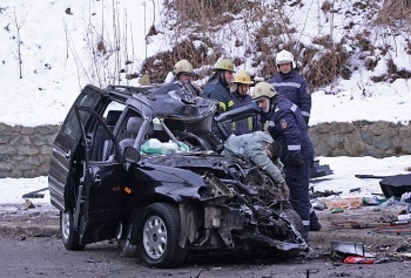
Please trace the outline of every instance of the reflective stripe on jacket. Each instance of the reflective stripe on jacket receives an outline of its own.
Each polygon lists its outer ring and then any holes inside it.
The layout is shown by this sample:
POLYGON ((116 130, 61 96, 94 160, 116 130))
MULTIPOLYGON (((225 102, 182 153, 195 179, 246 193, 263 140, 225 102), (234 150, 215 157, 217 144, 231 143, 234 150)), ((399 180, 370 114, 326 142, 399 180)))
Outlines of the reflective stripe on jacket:
MULTIPOLYGON (((246 134, 254 131, 255 130, 254 125, 256 116, 252 117, 250 117, 232 123, 232 128, 233 134, 238 135, 246 134)), ((235 92, 231 94, 232 98, 234 102, 234 106, 235 108, 239 108, 248 105, 252 103, 252 97, 249 95, 241 95, 235 92)))
POLYGON ((303 159, 314 156, 314 151, 312 143, 308 135, 307 126, 301 113, 297 106, 293 103, 285 98, 281 98, 270 111, 268 115, 268 131, 277 143, 278 142, 282 147, 282 155, 281 160, 286 166, 288 159, 295 157, 303 159))
POLYGON ((204 90, 202 94, 205 97, 212 98, 210 99, 215 99, 218 103, 224 113, 225 112, 234 109, 234 102, 229 91, 228 92, 228 88, 225 87, 219 82, 215 83, 212 83, 207 85, 204 90))
POLYGON ((303 116, 310 117, 310 114, 312 103, 311 95, 307 81, 293 70, 288 74, 281 73, 267 81, 275 87, 278 94, 284 97, 297 105, 300 110, 303 116))

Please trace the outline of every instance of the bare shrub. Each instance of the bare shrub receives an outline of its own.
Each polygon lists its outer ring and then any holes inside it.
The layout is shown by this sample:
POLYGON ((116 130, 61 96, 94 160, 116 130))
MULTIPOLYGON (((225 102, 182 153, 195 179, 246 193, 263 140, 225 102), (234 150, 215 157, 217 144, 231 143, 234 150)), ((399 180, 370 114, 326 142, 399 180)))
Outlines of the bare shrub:
POLYGON ((321 10, 326 13, 330 12, 332 9, 332 3, 330 1, 326 0, 327 1, 324 1, 321 7, 321 10))
POLYGON ((307 48, 304 52, 303 60, 303 64, 310 63, 309 70, 304 70, 304 76, 307 80, 311 88, 316 88, 325 86, 330 84, 334 81, 335 77, 341 75, 345 78, 349 77, 351 73, 347 64, 348 60, 348 55, 344 50, 341 43, 330 50, 319 51, 318 49, 311 47, 307 48))
POLYGON ((375 23, 378 25, 388 25, 395 26, 399 20, 405 20, 409 23, 411 23, 411 0, 385 0, 382 8, 378 13, 375 23))
POLYGON ((315 38, 311 41, 315 44, 321 45, 325 47, 326 48, 331 48, 333 45, 332 39, 331 39, 330 35, 326 35, 318 38, 315 38))
POLYGON ((367 32, 361 33, 363 34, 359 33, 355 35, 356 40, 359 47, 362 52, 368 51, 369 52, 373 52, 374 50, 374 46, 370 39, 370 33, 366 31, 367 32))
POLYGON ((372 75, 371 80, 375 82, 388 81, 391 83, 398 79, 407 79, 411 78, 411 72, 404 69, 398 69, 398 67, 394 62, 392 59, 388 59, 387 61, 388 73, 380 76, 373 76, 372 75))
POLYGON ((270 78, 274 75, 277 74, 277 70, 275 62, 275 56, 273 55, 260 55, 262 56, 257 58, 254 64, 254 66, 261 64, 263 65, 260 68, 259 75, 265 79, 267 79, 266 80, 270 78))
MULTIPOLYGON (((171 51, 172 52, 163 52, 156 55, 145 60, 141 72, 148 73, 152 82, 155 83, 163 83, 169 71, 173 69, 176 62, 182 59, 186 59, 191 62, 194 68, 200 68, 206 64, 214 64, 217 59, 217 56, 223 55, 222 51, 218 51, 218 46, 214 45, 208 38, 205 38, 192 34, 185 40, 175 45, 171 51), (213 48, 216 55, 208 55, 209 48, 213 48), (201 42, 200 45, 193 43, 195 42, 201 42)), ((197 72, 199 78, 203 78, 211 73, 206 70, 201 72, 197 72)))
POLYGON ((231 21, 232 19, 227 13, 235 14, 239 13, 242 9, 247 8, 251 8, 249 7, 255 4, 246 0, 227 0, 223 1, 219 0, 175 0, 175 8, 178 14, 178 20, 181 22, 187 21, 191 21, 198 22, 198 21, 207 22, 212 25, 216 25, 225 23, 231 21))
MULTIPOLYGON (((183 42, 177 42, 171 51, 157 54, 155 57, 147 58, 140 73, 149 73, 155 83, 163 82, 168 72, 172 69, 175 62, 181 59, 188 59, 196 69, 208 69, 220 57, 230 57, 237 66, 249 63, 256 71, 254 72, 257 77, 267 79, 278 73, 275 63, 275 54, 284 49, 291 51, 295 56, 297 61, 302 61, 300 70, 313 89, 331 84, 337 76, 341 76, 346 79, 350 78, 353 70, 348 63, 349 53, 342 47, 343 43, 334 43, 332 31, 335 25, 331 24, 330 34, 320 35, 312 39, 312 47, 299 42, 300 35, 289 18, 294 15, 285 13, 286 6, 296 8, 302 5, 300 0, 257 1, 235 0, 220 1, 213 0, 166 0, 166 16, 171 20, 170 29, 175 37, 180 38, 188 36, 183 42), (221 49, 221 44, 213 45, 212 41, 205 39, 221 31, 230 38, 234 47, 243 47, 245 51, 243 56, 239 57, 233 56, 229 49, 221 49), (234 19, 240 19, 238 25, 230 25, 234 19), (242 36, 235 30, 245 30, 246 34, 242 36), (193 41, 202 41, 201 47, 193 41), (252 56, 252 61, 247 60, 252 56)), ((367 55, 373 53, 374 48, 367 34, 362 34, 356 47, 365 50, 367 55)), ((327 13, 333 14, 337 12, 334 8, 333 1, 328 0, 323 2, 318 8, 327 13)), ((347 22, 346 30, 353 27, 354 22, 347 22)), ((204 70, 199 78, 211 73, 204 70)), ((355 12, 360 12, 360 5, 355 12)))
POLYGON ((99 41, 98 42, 96 47, 97 51, 98 52, 102 54, 100 55, 106 55, 107 53, 107 49, 104 42, 101 40, 99 41))

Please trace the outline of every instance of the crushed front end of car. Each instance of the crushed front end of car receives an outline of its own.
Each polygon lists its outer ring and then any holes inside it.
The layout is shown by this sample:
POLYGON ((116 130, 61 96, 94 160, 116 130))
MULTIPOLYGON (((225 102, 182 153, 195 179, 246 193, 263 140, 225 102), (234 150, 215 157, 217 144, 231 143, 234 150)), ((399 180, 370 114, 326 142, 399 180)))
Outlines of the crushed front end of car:
POLYGON ((218 155, 196 153, 197 155, 184 154, 169 156, 150 157, 150 164, 163 164, 177 168, 189 170, 202 176, 205 185, 198 187, 197 201, 179 203, 181 222, 180 245, 189 244, 189 250, 199 250, 230 251, 261 257, 274 255, 293 256, 309 248, 302 236, 302 222, 299 216, 291 207, 289 201, 284 199, 281 189, 262 171, 248 162, 237 158, 230 158, 218 155))

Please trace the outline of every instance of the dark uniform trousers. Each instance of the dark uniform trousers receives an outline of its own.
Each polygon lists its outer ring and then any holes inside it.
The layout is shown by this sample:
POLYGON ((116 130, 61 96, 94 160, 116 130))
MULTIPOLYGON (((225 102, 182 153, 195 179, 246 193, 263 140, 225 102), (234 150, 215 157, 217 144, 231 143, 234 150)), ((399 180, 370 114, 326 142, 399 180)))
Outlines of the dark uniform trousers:
POLYGON ((303 235, 304 239, 308 242, 310 227, 310 207, 311 207, 309 195, 309 188, 310 169, 313 162, 313 156, 308 158, 304 159, 305 164, 302 168, 298 169, 294 167, 285 167, 286 181, 290 189, 290 202, 293 208, 300 216, 302 220, 303 226, 303 235))

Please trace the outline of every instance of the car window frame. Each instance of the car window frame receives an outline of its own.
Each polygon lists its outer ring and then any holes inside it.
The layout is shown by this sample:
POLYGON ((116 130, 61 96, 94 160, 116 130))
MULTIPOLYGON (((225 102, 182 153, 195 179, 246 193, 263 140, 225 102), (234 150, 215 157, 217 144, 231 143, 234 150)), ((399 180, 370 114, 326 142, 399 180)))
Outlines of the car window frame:
MULTIPOLYGON (((122 154, 118 143, 116 138, 107 125, 105 121, 100 114, 91 108, 86 106, 75 105, 73 106, 76 116, 77 120, 81 127, 81 133, 84 144, 86 144, 87 140, 88 129, 92 126, 96 126, 96 123, 92 124, 89 124, 90 116, 83 118, 87 118, 87 125, 83 124, 83 120, 82 115, 85 113, 80 113, 82 110, 86 112, 91 114, 95 118, 92 118, 96 120, 102 125, 110 139, 113 142, 115 151, 114 158, 116 162, 121 162, 122 154)), ((85 152, 85 156, 86 164, 89 165, 90 163, 90 155, 87 148, 84 148, 85 152)), ((100 162, 98 161, 92 161, 95 162, 100 162)))

